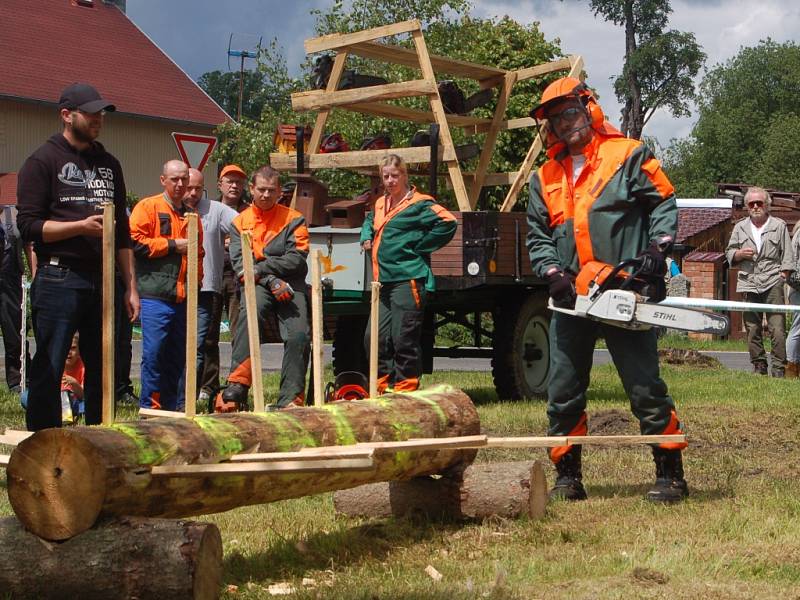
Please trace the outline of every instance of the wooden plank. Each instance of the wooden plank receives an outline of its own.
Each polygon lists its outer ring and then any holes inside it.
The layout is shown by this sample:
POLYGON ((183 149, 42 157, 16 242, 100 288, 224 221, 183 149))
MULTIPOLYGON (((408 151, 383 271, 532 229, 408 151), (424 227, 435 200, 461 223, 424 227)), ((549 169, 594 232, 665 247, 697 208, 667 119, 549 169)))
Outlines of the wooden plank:
POLYGON ((0 454, 0 468, 4 468, 8 466, 10 458, 10 455, 8 455, 0 454))
POLYGON ((6 429, 2 435, 0 435, 0 444, 12 446, 16 446, 24 440, 33 435, 34 432, 22 431, 20 430, 6 429))
MULTIPOLYGON (((350 104, 344 108, 348 110, 375 116, 425 124, 435 122, 434 113, 428 111, 380 102, 350 104)), ((493 120, 484 118, 463 115, 447 114, 448 124, 469 129, 470 131, 480 128, 487 128, 493 120)))
POLYGON ((500 123, 503 121, 510 96, 516 81, 516 73, 512 72, 506 75, 500 91, 491 126, 485 138, 470 190, 469 199, 470 207, 474 210, 477 204, 484 182, 490 161, 492 157, 499 132, 500 123))
POLYGON ((313 90, 291 94, 292 109, 299 112, 323 109, 328 109, 339 106, 345 106, 350 104, 409 97, 426 96, 437 93, 436 81, 423 80, 425 79, 340 90, 329 92, 325 90, 313 90))
POLYGON ((187 414, 183 412, 157 409, 140 408, 138 413, 140 417, 151 418, 165 417, 166 418, 186 418, 187 414))
POLYGON ((114 215, 114 203, 109 202, 103 203, 102 266, 102 373, 101 384, 102 397, 101 412, 101 422, 105 427, 114 423, 115 396, 115 342, 114 338, 115 314, 115 267, 116 261, 114 215))
MULTIPOLYGON (((327 119, 330 113, 330 109, 323 109, 317 115, 311 137, 308 146, 308 153, 313 154, 317 153, 323 136, 327 119)), ((336 56, 333 63, 332 70, 326 85, 325 92, 333 92, 337 89, 345 66, 348 53, 345 51, 339 51, 336 56)))
POLYGON ((247 326, 251 366, 251 380, 254 403, 254 412, 264 412, 263 383, 261 373, 261 354, 259 324, 258 322, 254 273, 254 264, 252 248, 252 231, 247 231, 241 232, 242 250, 247 326))
POLYGON ((274 475, 304 473, 318 473, 334 471, 364 471, 374 469, 374 462, 372 458, 329 458, 314 460, 288 460, 273 462, 253 462, 177 465, 167 465, 151 467, 151 475, 158 477, 205 477, 215 475, 229 476, 234 475, 248 475, 257 474, 274 475))
POLYGON ((311 312, 312 330, 312 370, 314 382, 313 390, 315 407, 321 407, 325 404, 323 373, 323 304, 320 260, 321 262, 321 250, 317 249, 312 251, 311 270, 312 300, 311 312))
POLYGON ((543 448, 560 447, 574 444, 603 446, 610 447, 645 444, 672 443, 682 443, 686 441, 686 436, 682 434, 674 435, 627 435, 585 436, 501 437, 489 438, 485 447, 490 448, 543 448))
MULTIPOLYGON (((517 177, 512 184, 500 209, 501 212, 510 212, 513 207, 516 203, 518 195, 525 183, 529 180, 536 158, 543 148, 543 140, 544 126, 542 126, 529 149, 527 154, 518 172, 517 177)), ((571 66, 568 76, 573 77, 580 78, 583 71, 583 58, 579 55, 573 55, 569 57, 571 66)))
POLYGON ((517 76, 517 81, 521 81, 544 75, 559 70, 569 70, 577 56, 570 56, 554 61, 545 63, 531 67, 520 69, 515 72, 517 76))
MULTIPOLYGON (((420 68, 417 52, 401 46, 368 42, 364 42, 348 46, 349 53, 359 56, 414 68, 420 68)), ((482 80, 503 77, 507 71, 499 68, 458 60, 436 55, 430 55, 430 63, 436 73, 444 73, 476 80, 482 80)))
MULTIPOLYGON (((505 121, 501 121, 498 127, 499 131, 513 130, 523 128, 532 127, 536 125, 536 120, 530 117, 525 117, 521 118, 511 119, 505 121)), ((473 135, 489 131, 491 124, 478 124, 473 127, 464 126, 465 133, 468 135, 473 135)))
POLYGON ((234 455, 230 458, 230 462, 264 462, 290 460, 305 461, 332 458, 367 458, 371 459, 374 454, 374 449, 370 448, 355 448, 352 446, 334 446, 330 447, 303 448, 297 451, 289 452, 270 452, 243 454, 234 455))
POLYGON ((185 413, 188 418, 196 415, 197 386, 197 362, 196 358, 198 349, 198 296, 200 288, 198 263, 199 259, 199 252, 198 213, 186 213, 188 238, 187 261, 186 300, 186 338, 185 342, 186 362, 185 389, 185 413))
MULTIPOLYGON (((413 164, 426 163, 430 161, 430 146, 395 148, 345 152, 338 153, 305 155, 306 167, 312 170, 327 168, 343 168, 376 167, 390 154, 397 154, 407 163, 413 164)), ((277 170, 294 170, 296 166, 296 154, 272 153, 270 157, 270 165, 277 170)), ((440 153, 441 160, 455 160, 455 152, 452 147, 448 149, 441 148, 440 153)))
POLYGON ((307 54, 315 53, 344 47, 381 38, 421 30, 421 24, 419 20, 414 19, 346 34, 334 33, 305 40, 304 47, 307 54))
POLYGON ((413 439, 401 441, 389 442, 365 442, 356 444, 357 447, 366 448, 371 448, 377 451, 418 451, 485 447, 489 438, 485 435, 474 435, 472 436, 463 436, 440 438, 413 439))
POLYGON ((371 284, 370 328, 369 367, 369 398, 378 398, 378 371, 379 325, 380 293, 381 283, 374 280, 371 284))
MULTIPOLYGON (((451 152, 455 155, 454 143, 447 122, 445 111, 437 90, 436 94, 429 97, 431 109, 440 128, 440 142, 446 154, 451 152)), ((445 159, 455 197, 461 211, 471 211, 468 194, 462 177, 459 163, 455 158, 451 160, 445 159)), ((436 86, 435 74, 423 35, 421 31, 416 31, 412 34, 420 66, 424 79, 428 80, 432 85, 436 86)))

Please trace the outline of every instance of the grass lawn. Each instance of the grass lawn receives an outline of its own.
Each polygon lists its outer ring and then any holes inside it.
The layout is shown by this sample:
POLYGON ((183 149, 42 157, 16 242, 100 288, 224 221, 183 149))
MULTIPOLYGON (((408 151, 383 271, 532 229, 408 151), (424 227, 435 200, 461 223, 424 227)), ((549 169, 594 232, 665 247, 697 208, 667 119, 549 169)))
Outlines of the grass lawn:
MULTIPOLYGON (((642 498, 655 473, 647 447, 615 449, 584 448, 584 481, 591 499, 581 503, 552 503, 544 520, 498 520, 465 524, 343 518, 334 514, 330 494, 241 509, 197 519, 215 522, 221 529, 224 547, 224 598, 271 598, 269 586, 283 581, 295 587, 291 598, 402 599, 496 598, 500 599, 569 598, 721 599, 800 598, 800 410, 797 405, 800 382, 770 379, 728 370, 666 367, 663 371, 692 441, 684 459, 692 497, 685 503, 673 507, 652 506, 642 498), (430 564, 444 576, 437 583, 424 572, 430 564)), ((499 435, 543 434, 547 425, 543 402, 498 402, 488 373, 441 372, 426 378, 424 383, 449 382, 467 390, 478 406, 484 432, 499 435)), ((590 434, 623 434, 639 432, 612 366, 596 367, 590 392, 590 434)), ((543 459, 544 451, 494 450, 478 452, 478 461, 543 459)), ((0 394, 0 424, 21 428, 23 414, 14 397, 0 394)), ((13 514, 6 497, 4 478, 0 474, 0 516, 13 514)), ((277 376, 265 378, 268 395, 276 393, 277 376)))

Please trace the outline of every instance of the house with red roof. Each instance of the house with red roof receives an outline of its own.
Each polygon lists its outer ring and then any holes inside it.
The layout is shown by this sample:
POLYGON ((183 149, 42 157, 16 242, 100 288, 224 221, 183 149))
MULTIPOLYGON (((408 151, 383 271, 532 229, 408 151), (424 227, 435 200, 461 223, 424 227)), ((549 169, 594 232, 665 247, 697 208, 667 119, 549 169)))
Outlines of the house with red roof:
MULTIPOLYGON (((143 32, 125 15, 125 0, 1 0, 0 5, 0 174, 15 173, 30 154, 51 135, 61 129, 57 105, 61 90, 71 83, 81 81, 93 84, 102 96, 115 104, 117 110, 107 116, 99 139, 122 163, 128 190, 141 197, 158 192, 161 167, 166 160, 179 157, 171 132, 212 135, 217 126, 230 120, 229 116, 143 32)), ((210 195, 217 175, 216 162, 203 169, 210 195)), ((5 201, 12 182, 5 178, 0 193, 5 201)))

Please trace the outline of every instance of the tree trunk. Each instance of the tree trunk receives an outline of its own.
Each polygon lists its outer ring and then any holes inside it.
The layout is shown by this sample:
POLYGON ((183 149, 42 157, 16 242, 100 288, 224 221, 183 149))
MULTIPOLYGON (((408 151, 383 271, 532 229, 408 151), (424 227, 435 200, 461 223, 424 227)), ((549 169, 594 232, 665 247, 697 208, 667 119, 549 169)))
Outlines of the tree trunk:
POLYGON ((523 516, 538 518, 543 517, 547 498, 547 490, 543 467, 539 461, 532 462, 507 462, 474 464, 464 469, 463 478, 440 477, 417 477, 407 481, 396 481, 367 484, 356 488, 338 491, 334 495, 334 506, 338 512, 349 516, 364 517, 401 517, 421 514, 427 517, 453 520, 470 519, 483 519, 492 517, 517 518, 523 516))
POLYGON ((17 516, 29 530, 48 540, 64 540, 90 528, 99 518, 125 516, 182 517, 219 512, 242 506, 304 496, 371 483, 439 473, 465 466, 473 461, 476 450, 433 450, 375 454, 373 471, 332 471, 312 474, 264 474, 206 475, 201 477, 153 476, 149 468, 158 465, 178 465, 222 462, 234 454, 294 450, 305 447, 347 445, 364 442, 473 435, 480 433, 479 417, 472 403, 464 393, 446 385, 408 394, 390 394, 373 401, 359 401, 269 413, 239 413, 199 416, 192 419, 155 418, 105 427, 81 427, 41 430, 20 444, 12 454, 7 471, 9 500, 17 516))
POLYGON ((637 50, 636 33, 636 25, 633 7, 633 0, 625 0, 624 11, 626 39, 625 66, 627 72, 628 94, 623 113, 622 131, 626 136, 636 139, 640 139, 643 127, 643 117, 641 91, 638 78, 638 72, 630 66, 631 57, 637 50))
POLYGON ((222 543, 218 528, 213 524, 185 521, 149 519, 126 519, 94 528, 63 543, 49 543, 26 531, 16 518, 11 517, 0 520, 0 545, 3 555, 0 564, 0 593, 16 598, 100 600, 153 599, 218 599, 222 580, 222 543))

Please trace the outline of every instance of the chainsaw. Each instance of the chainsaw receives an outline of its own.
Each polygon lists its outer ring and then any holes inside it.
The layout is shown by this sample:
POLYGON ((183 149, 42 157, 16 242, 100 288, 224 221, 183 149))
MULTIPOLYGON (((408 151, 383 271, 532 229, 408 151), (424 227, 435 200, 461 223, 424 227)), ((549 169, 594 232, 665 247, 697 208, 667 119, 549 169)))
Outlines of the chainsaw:
POLYGON ((729 320, 727 316, 705 311, 668 305, 668 299, 662 303, 648 302, 648 297, 630 288, 643 280, 639 277, 642 266, 642 259, 634 258, 623 261, 614 267, 601 263, 590 264, 593 268, 582 270, 576 281, 577 296, 575 305, 573 309, 555 306, 551 298, 549 302, 549 310, 605 323, 613 326, 634 330, 647 330, 653 327, 662 327, 692 332, 725 335, 729 329, 729 320), (625 270, 632 267, 631 273, 625 270))

